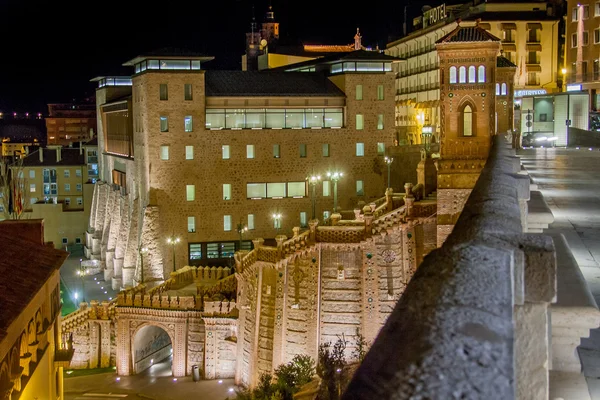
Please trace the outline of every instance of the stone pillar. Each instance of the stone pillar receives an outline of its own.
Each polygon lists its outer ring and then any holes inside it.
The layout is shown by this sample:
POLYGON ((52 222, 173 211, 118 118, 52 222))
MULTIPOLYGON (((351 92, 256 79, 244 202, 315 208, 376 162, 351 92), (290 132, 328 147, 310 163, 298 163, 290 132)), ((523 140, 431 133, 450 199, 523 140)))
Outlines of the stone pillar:
POLYGON ((380 328, 379 313, 380 306, 379 291, 379 272, 376 264, 377 254, 376 252, 377 248, 373 240, 361 242, 363 260, 362 261, 363 265, 362 272, 362 304, 363 314, 361 332, 367 342, 372 343, 375 339, 380 328))
POLYGON ((300 232, 300 227, 293 227, 292 232, 293 230, 293 237, 295 237, 299 236, 300 232))
POLYGON ((283 243, 286 239, 287 241, 287 236, 283 235, 277 235, 275 238, 275 239, 277 243, 278 256, 280 259, 283 258, 283 243))
POLYGON ((260 321, 262 305, 262 290, 263 270, 262 266, 258 266, 257 269, 258 276, 256 288, 256 304, 255 323, 252 344, 253 342, 251 359, 250 366, 251 364, 250 379, 250 384, 255 385, 258 381, 259 376, 258 359, 259 346, 260 328, 260 321))
POLYGON ((405 183, 404 187, 405 189, 405 198, 404 198, 406 209, 406 214, 408 217, 412 217, 414 213, 413 210, 415 199, 412 193, 412 189, 413 185, 412 183, 405 183))
POLYGON ((126 286, 133 284, 133 278, 139 279, 140 275, 140 271, 135 268, 141 267, 138 258, 138 247, 139 245, 138 240, 139 234, 138 230, 140 213, 139 214, 138 200, 135 200, 130 208, 127 220, 129 227, 126 233, 126 237, 124 245, 124 251, 123 272, 124 276, 123 281, 123 285, 126 286))
POLYGON ((337 213, 332 213, 330 217, 332 227, 333 226, 339 225, 338 224, 341 219, 341 214, 337 213))
POLYGON ((117 321, 117 350, 116 355, 117 373, 118 375, 127 376, 132 374, 132 366, 131 343, 133 339, 133 332, 130 332, 130 320, 119 318, 117 321))
POLYGON ((254 249, 258 249, 258 248, 262 247, 263 243, 264 243, 264 239, 262 238, 254 238, 256 239, 252 239, 253 244, 254 248, 254 249))
POLYGON ((435 190, 437 186, 437 173, 434 161, 431 158, 427 157, 426 158, 422 158, 417 167, 417 183, 422 185, 422 198, 425 198, 427 195, 435 190))
MULTIPOLYGON (((170 256, 171 249, 162 235, 159 223, 159 207, 155 206, 147 206, 144 211, 144 215, 142 223, 142 232, 141 241, 148 250, 144 262, 144 281, 157 280, 164 280, 167 275, 171 272, 172 266, 172 260, 170 256), (164 262, 166 258, 163 254, 163 249, 168 251, 170 263, 168 263, 169 266, 165 268, 164 262)), ((187 249, 183 249, 183 244, 177 244, 176 252, 177 262, 184 258, 180 256, 187 254, 187 249)), ((182 267, 181 261, 177 263, 182 267)))
POLYGON ((309 224, 310 233, 309 238, 310 238, 310 242, 315 243, 316 241, 316 232, 319 222, 320 221, 316 219, 314 220, 310 220, 308 224, 309 224))
POLYGON ((96 320, 97 324, 100 328, 100 363, 99 368, 106 368, 110 367, 111 349, 111 320, 96 320))
POLYGON ((273 365, 277 366, 285 362, 284 357, 285 340, 287 324, 287 300, 288 288, 286 283, 288 274, 288 264, 286 263, 282 268, 276 271, 276 280, 274 289, 275 297, 275 301, 273 347, 273 365))
POLYGON ((386 202, 386 210, 387 212, 391 212, 393 209, 393 188, 387 188, 385 192, 386 202))
POLYGON ((187 321, 182 323, 176 323, 175 325, 173 342, 173 363, 172 361, 173 375, 175 377, 183 377, 186 375, 187 351, 187 321))
POLYGON ((208 321, 205 318, 205 369, 204 371, 205 375, 205 379, 215 379, 217 376, 217 335, 216 326, 213 321, 208 321))

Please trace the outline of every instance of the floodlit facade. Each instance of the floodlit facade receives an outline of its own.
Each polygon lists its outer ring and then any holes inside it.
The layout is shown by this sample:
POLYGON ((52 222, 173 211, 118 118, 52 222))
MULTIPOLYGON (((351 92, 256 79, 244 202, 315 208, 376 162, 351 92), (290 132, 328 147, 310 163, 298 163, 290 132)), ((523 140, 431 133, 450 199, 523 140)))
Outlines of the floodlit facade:
MULTIPOLYGON (((528 2, 485 3, 474 5, 470 3, 458 6, 441 6, 425 11, 423 15, 413 21, 415 29, 404 37, 387 45, 386 54, 406 59, 405 63, 396 64, 394 68, 396 75, 396 112, 395 121, 399 138, 409 143, 422 143, 423 128, 431 130, 438 141, 441 127, 440 94, 440 67, 435 42, 457 27, 457 18, 462 26, 473 26, 477 24, 501 40, 501 55, 518 66, 515 78, 515 92, 517 96, 555 92, 560 90, 560 74, 561 62, 559 25, 560 17, 555 16, 557 10, 545 2, 533 1, 528 2)), ((514 129, 519 129, 518 119, 514 125, 514 129)), ((514 116, 519 117, 518 111, 514 116)), ((513 129, 513 124, 508 128, 513 129)))
POLYGON ((47 131, 47 144, 67 146, 75 142, 87 141, 93 138, 96 127, 96 119, 95 106, 93 102, 87 103, 66 103, 48 104, 49 115, 45 119, 47 131))

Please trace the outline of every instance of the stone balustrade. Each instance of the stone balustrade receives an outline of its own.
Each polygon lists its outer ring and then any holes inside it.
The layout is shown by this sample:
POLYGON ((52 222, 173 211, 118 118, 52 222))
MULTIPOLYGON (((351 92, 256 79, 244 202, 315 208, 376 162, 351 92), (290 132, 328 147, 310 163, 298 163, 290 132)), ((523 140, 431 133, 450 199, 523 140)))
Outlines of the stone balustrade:
MULTIPOLYGON (((441 248, 434 250, 425 257, 352 380, 344 395, 343 399, 413 398, 448 399, 549 399, 548 357, 550 341, 548 312, 549 304, 556 299, 556 258, 552 238, 543 235, 523 233, 519 201, 529 196, 529 188, 524 192, 515 176, 521 167, 505 138, 495 137, 488 160, 452 232, 441 248)), ((373 225, 374 230, 385 227, 385 219, 373 225)), ((399 218, 403 214, 398 210, 391 214, 399 218)))
MULTIPOLYGON (((301 233, 282 243, 283 254, 291 254, 303 249, 307 247, 309 240, 310 235, 310 231, 308 230, 302 233, 301 233)), ((298 227, 294 229, 299 229, 298 227)))
POLYGON ((227 315, 234 311, 237 307, 237 306, 235 301, 205 301, 204 304, 203 315, 209 315, 207 314, 218 315, 227 315))

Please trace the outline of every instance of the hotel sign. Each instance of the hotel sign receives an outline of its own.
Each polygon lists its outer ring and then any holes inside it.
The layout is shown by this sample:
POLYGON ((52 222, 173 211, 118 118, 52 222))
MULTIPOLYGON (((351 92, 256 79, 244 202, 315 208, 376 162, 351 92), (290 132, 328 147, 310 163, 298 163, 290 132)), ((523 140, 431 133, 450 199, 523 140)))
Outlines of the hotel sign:
POLYGON ((438 22, 443 20, 447 17, 446 10, 446 4, 441 5, 426 11, 423 14, 423 28, 426 28, 428 26, 433 25, 438 22))
POLYGON ((546 89, 534 89, 530 90, 517 90, 513 93, 515 98, 527 96, 544 95, 548 94, 546 89))

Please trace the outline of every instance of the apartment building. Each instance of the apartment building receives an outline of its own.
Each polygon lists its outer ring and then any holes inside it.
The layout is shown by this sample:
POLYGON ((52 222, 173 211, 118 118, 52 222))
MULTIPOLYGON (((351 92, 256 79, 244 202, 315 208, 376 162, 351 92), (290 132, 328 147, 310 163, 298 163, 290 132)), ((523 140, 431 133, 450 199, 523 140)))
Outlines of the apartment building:
MULTIPOLYGON (((423 15, 413 20, 414 30, 404 37, 387 45, 386 54, 405 59, 405 63, 395 64, 394 69, 396 76, 396 111, 395 120, 399 140, 409 143, 422 143, 422 133, 432 131, 435 140, 439 140, 440 126, 440 92, 439 59, 435 46, 435 42, 456 28, 460 19, 460 26, 473 26, 477 24, 501 40, 501 51, 504 58, 518 66, 515 81, 515 100, 517 109, 520 95, 548 93, 559 91, 562 77, 559 72, 561 67, 559 22, 561 17, 556 16, 556 7, 541 1, 530 2, 488 2, 474 5, 471 3, 455 6, 442 5, 435 8, 425 7, 423 15)), ((478 56, 474 50, 473 59, 478 56)), ((500 86, 497 94, 502 94, 500 86)), ((521 114, 515 113, 516 118, 521 114)), ((519 127, 517 122, 515 129, 519 127)))
POLYGON ((85 103, 62 103, 48 104, 49 115, 45 119, 47 131, 47 145, 60 145, 67 146, 73 142, 87 141, 93 138, 96 127, 96 119, 95 106, 94 102, 89 102, 85 103))
POLYGON ((582 90, 588 91, 590 98, 590 108, 597 111, 600 107, 600 100, 598 90, 600 86, 600 1, 584 0, 579 1, 569 0, 567 4, 565 59, 564 72, 566 77, 567 91, 582 90))
MULTIPOLYGON (((394 92, 392 64, 399 59, 381 53, 362 51, 334 55, 289 66, 290 71, 204 71, 200 64, 213 58, 167 53, 138 56, 124 64, 134 69, 130 87, 126 77, 95 77, 101 86, 97 89, 100 181, 111 184, 109 192, 98 191, 96 206, 102 208, 112 204, 124 204, 130 214, 121 214, 115 224, 141 227, 141 234, 127 239, 129 249, 148 248, 143 275, 149 279, 163 279, 165 273, 178 265, 225 265, 238 247, 251 248, 251 238, 273 238, 279 233, 289 234, 295 226, 306 227, 311 219, 328 220, 332 212, 336 192, 340 209, 349 210, 382 196, 385 189, 384 150, 394 142, 394 92), (314 199, 316 215, 312 215, 312 192, 308 177, 317 176, 314 199), (327 171, 344 173, 338 183, 327 177, 327 171)), ((124 284, 131 284, 131 271, 140 255, 121 254, 117 243, 113 255, 97 257, 118 266, 115 270, 124 284)), ((100 234, 106 227, 95 226, 92 216, 90 238, 94 242, 88 250, 92 256, 109 250, 100 234)))

